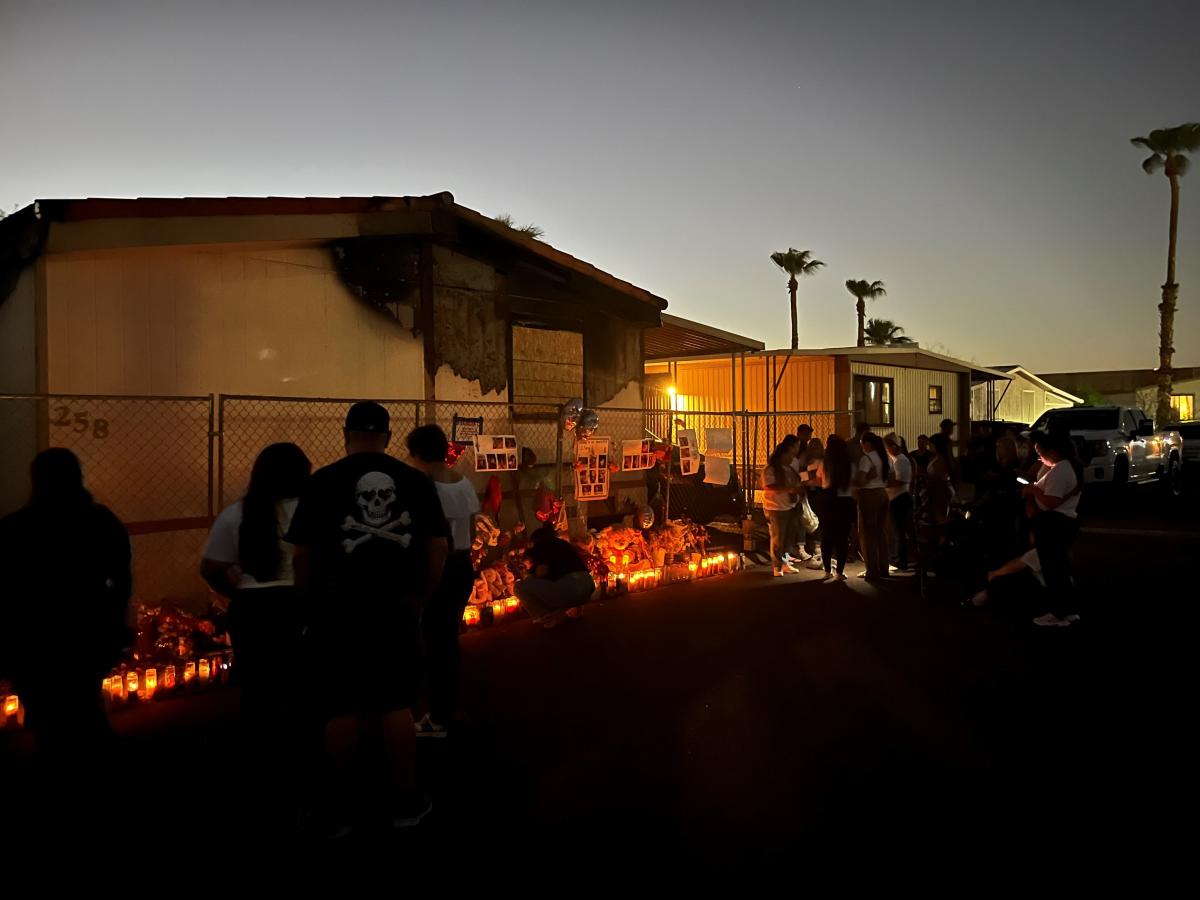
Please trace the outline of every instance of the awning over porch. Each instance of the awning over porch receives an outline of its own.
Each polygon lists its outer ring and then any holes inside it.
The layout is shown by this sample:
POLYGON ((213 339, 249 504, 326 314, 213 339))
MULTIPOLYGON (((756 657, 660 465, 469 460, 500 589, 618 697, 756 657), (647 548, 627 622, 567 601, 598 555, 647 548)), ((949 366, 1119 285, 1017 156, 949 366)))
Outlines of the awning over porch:
POLYGON ((663 313, 661 317, 662 326, 647 328, 644 332, 644 359, 649 361, 723 355, 741 352, 763 351, 765 346, 762 342, 700 323, 663 313))

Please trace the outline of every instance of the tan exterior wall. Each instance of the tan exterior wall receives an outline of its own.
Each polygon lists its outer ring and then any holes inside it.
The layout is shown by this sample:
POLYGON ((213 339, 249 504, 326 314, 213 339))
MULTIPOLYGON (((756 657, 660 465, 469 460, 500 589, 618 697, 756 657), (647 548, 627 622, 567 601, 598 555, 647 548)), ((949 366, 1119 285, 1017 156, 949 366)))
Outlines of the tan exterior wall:
MULTIPOLYGON (((37 389, 37 359, 36 266, 28 266, 22 271, 12 292, 5 298, 0 298, 0 393, 35 393, 37 389)), ((0 516, 18 507, 28 499, 29 485, 27 474, 29 462, 37 451, 37 406, 29 401, 0 401, 0 516)))
POLYGON ((895 408, 893 431, 906 439, 910 448, 915 448, 917 435, 937 433, 939 422, 945 418, 958 419, 959 400, 959 373, 914 368, 851 362, 852 375, 866 375, 893 379, 895 392, 894 404, 895 408), (942 413, 930 414, 928 410, 928 389, 930 385, 940 385, 942 389, 942 413))
POLYGON ((290 396, 405 397, 419 395, 422 375, 422 346, 407 324, 362 303, 343 288, 325 249, 141 249, 53 255, 47 257, 48 388, 51 392, 170 395, 241 393, 290 396))
MULTIPOLYGON (((745 411, 763 412, 773 408, 782 412, 797 411, 827 411, 835 409, 834 365, 832 357, 752 357, 745 360, 745 411), (769 406, 773 382, 779 379, 773 407, 769 406)), ((727 359, 678 362, 673 380, 677 393, 678 409, 690 411, 726 412, 743 410, 743 378, 741 362, 727 359)), ((666 364, 652 363, 645 368, 655 390, 663 390, 671 381, 666 364)))
POLYGON ((987 384, 977 384, 972 387, 972 417, 976 419, 994 418, 1007 421, 1031 423, 1046 410, 1074 405, 1071 401, 1018 373, 1013 374, 1011 382, 997 382, 995 386, 995 396, 1001 399, 993 416, 988 408, 987 384))
POLYGON ((30 265, 22 271, 12 292, 7 298, 0 297, 0 393, 35 393, 37 389, 36 278, 36 266, 30 265))

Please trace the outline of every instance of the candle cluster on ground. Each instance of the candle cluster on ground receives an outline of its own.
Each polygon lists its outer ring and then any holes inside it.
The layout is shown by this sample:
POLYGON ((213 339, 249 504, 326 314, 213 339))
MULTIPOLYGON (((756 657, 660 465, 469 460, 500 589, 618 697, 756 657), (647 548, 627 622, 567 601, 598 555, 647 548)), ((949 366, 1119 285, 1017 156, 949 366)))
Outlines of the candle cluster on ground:
POLYGON ((180 664, 170 663, 165 665, 130 668, 110 674, 102 683, 102 691, 111 706, 121 705, 134 700, 146 702, 164 694, 168 694, 182 688, 192 690, 220 684, 227 684, 230 680, 233 658, 232 651, 225 651, 195 660, 187 660, 180 664))
MULTIPOLYGON (((737 571, 744 566, 740 553, 731 552, 693 553, 682 562, 651 565, 648 559, 637 559, 629 553, 610 554, 607 559, 607 575, 598 581, 605 594, 638 593, 668 584, 694 580, 737 571)), ((495 623, 520 611, 520 600, 514 596, 485 603, 468 605, 463 611, 462 621, 468 629, 495 623)))

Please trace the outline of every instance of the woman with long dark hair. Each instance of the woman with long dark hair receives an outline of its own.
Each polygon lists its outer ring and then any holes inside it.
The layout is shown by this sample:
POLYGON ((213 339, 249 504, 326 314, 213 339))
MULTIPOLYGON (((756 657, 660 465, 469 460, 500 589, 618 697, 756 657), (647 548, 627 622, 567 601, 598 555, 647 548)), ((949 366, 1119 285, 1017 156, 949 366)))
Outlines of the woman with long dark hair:
POLYGON ((889 503, 886 488, 891 476, 888 458, 882 438, 872 432, 868 432, 861 437, 862 454, 854 480, 858 489, 859 529, 861 552, 867 568, 861 577, 872 579, 885 577, 888 573, 888 549, 887 528, 889 503))
POLYGON ((449 446, 445 433, 434 423, 415 428, 406 439, 411 464, 433 480, 451 535, 451 547, 440 582, 422 611, 421 624, 425 652, 428 712, 416 725, 417 735, 424 737, 444 737, 456 711, 459 690, 461 661, 458 637, 464 608, 471 593, 475 576, 470 554, 476 518, 480 511, 479 498, 471 482, 446 464, 449 446))
POLYGON ((292 677, 300 649, 303 619, 294 587, 291 546, 283 540, 297 505, 299 494, 311 471, 311 462, 299 447, 291 443, 276 443, 264 448, 255 461, 245 497, 223 510, 214 522, 203 555, 201 574, 214 590, 229 599, 229 629, 235 652, 235 676, 241 688, 242 711, 247 720, 263 726, 277 725, 286 710, 285 699, 294 692, 292 677))
POLYGON ((800 490, 800 479, 791 464, 797 453, 798 437, 788 434, 775 448, 762 472, 763 494, 763 507, 768 519, 770 538, 770 548, 774 576, 799 572, 784 559, 788 541, 793 532, 793 518, 796 514, 800 490))
POLYGON ((827 440, 819 468, 819 478, 823 488, 823 509, 821 513, 822 563, 826 578, 832 577, 839 581, 845 581, 844 571, 849 551, 849 536, 855 513, 855 502, 852 490, 852 466, 846 440, 832 433, 827 440), (836 575, 831 575, 832 563, 836 557, 836 575))

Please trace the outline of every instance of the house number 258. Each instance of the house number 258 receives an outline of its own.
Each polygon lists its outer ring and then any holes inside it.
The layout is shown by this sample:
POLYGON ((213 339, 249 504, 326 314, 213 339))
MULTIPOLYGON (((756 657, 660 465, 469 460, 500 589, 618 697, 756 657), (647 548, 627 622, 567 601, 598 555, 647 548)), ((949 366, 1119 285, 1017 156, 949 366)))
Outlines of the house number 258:
POLYGON ((92 418, 86 410, 76 411, 66 406, 58 406, 53 409, 54 415, 50 423, 57 427, 69 428, 75 433, 84 434, 90 431, 92 437, 98 439, 106 439, 109 434, 109 421, 102 418, 92 418))

